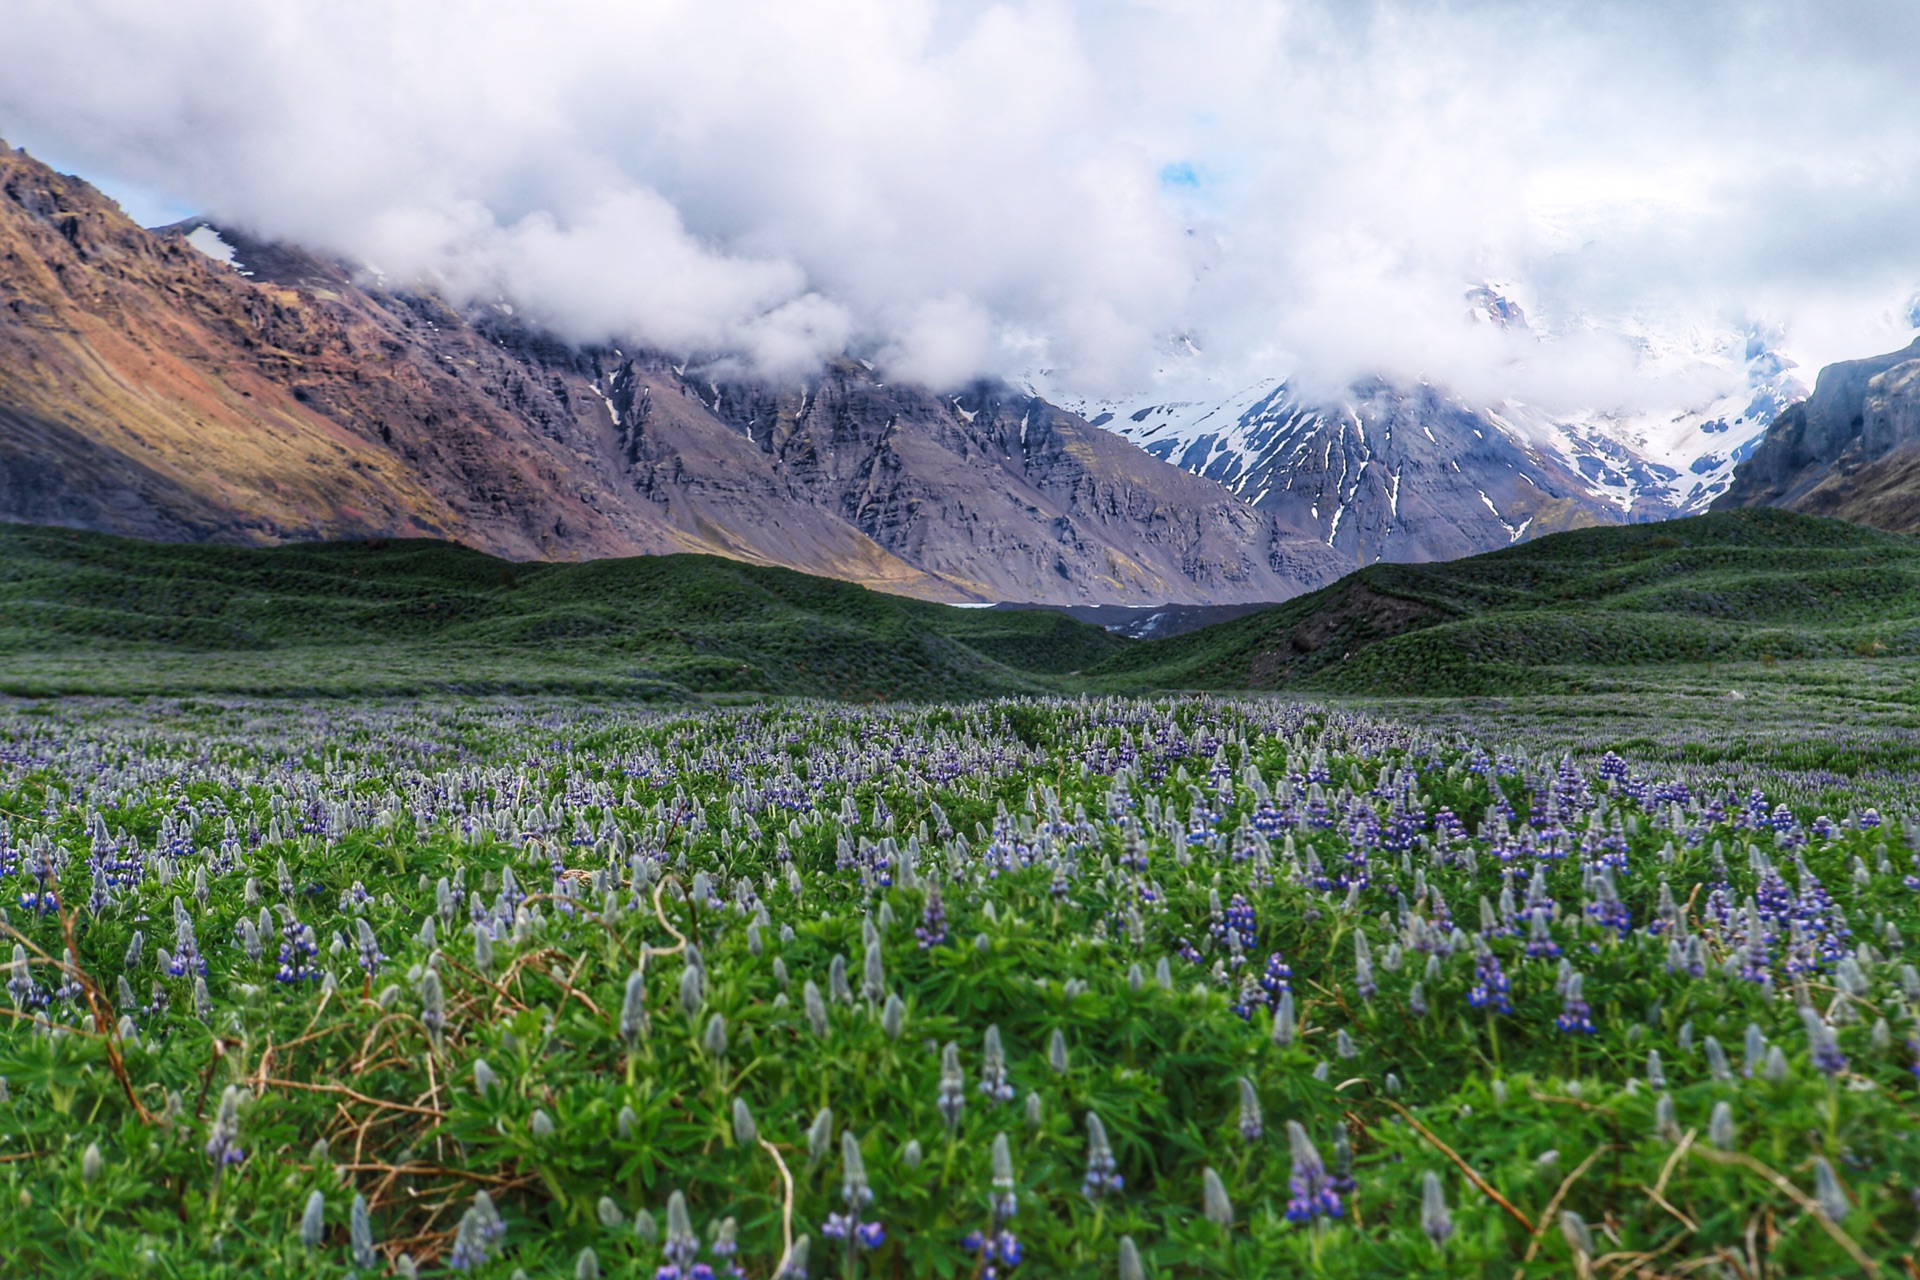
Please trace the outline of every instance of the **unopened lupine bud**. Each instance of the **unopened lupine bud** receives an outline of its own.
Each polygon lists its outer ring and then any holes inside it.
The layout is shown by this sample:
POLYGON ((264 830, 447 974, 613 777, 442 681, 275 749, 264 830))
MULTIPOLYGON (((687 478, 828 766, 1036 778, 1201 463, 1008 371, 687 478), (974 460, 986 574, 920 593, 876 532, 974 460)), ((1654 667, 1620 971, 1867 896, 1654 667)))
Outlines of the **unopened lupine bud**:
POLYGON ((680 1003, 685 1014, 691 1019, 698 1013, 705 1001, 705 986, 703 972, 697 965, 689 964, 683 969, 678 990, 680 1003))
POLYGON ((1438 1246, 1443 1246, 1453 1231, 1453 1222, 1445 1201, 1442 1181, 1438 1174, 1430 1170, 1424 1174, 1421 1219, 1422 1231, 1438 1246))
POLYGON ((1674 1101, 1670 1093, 1662 1093, 1657 1100, 1655 1111, 1655 1131, 1658 1137, 1669 1142, 1677 1142, 1681 1136, 1676 1117, 1674 1101))
POLYGON ((596 1252, 590 1245, 582 1249, 576 1260, 574 1271, 575 1280, 600 1280, 601 1271, 596 1252))
POLYGON ((638 1129, 639 1117, 630 1105, 623 1105, 617 1116, 616 1125, 617 1134, 621 1140, 630 1140, 638 1129))
POLYGON ((652 1245, 658 1241, 659 1231, 655 1218, 647 1209, 642 1208, 636 1211, 632 1226, 633 1234, 645 1244, 652 1245))
POLYGON ((853 993, 848 979, 846 956, 837 953, 830 962, 828 991, 834 1003, 849 1005, 853 1003, 853 993))
POLYGON ((702 1046, 705 1052, 716 1060, 725 1058, 729 1045, 729 1040, 725 1016, 716 1012, 709 1020, 702 1041, 702 1046))
POLYGON ((965 1102, 964 1077, 958 1044, 950 1041, 943 1049, 937 1104, 950 1131, 956 1127, 965 1102))
POLYGON ((1577 1255, 1584 1258, 1592 1258, 1594 1249, 1594 1243, 1588 1227, 1581 1215, 1571 1210, 1562 1210, 1560 1217, 1560 1225, 1563 1237, 1572 1251, 1577 1255))
POLYGON ((422 1006, 421 1021, 437 1045, 445 1027, 444 994, 438 971, 429 967, 423 974, 419 983, 419 992, 422 1006))
POLYGON ((1272 1039, 1274 1044, 1283 1048, 1292 1045, 1296 1033, 1294 1003, 1291 990, 1282 992, 1275 1007, 1272 1029, 1272 1039))
POLYGON ((901 1162, 910 1170, 917 1169, 923 1161, 924 1155, 920 1142, 916 1139, 910 1139, 903 1148, 901 1155, 901 1162))
POLYGON ((325 1199, 322 1191, 314 1190, 307 1200, 301 1223, 300 1234, 302 1243, 308 1250, 318 1248, 324 1240, 325 1230, 325 1199))
POLYGON ((877 941, 864 952, 862 993, 869 1002, 876 1005, 886 996, 885 970, 882 951, 877 941))
POLYGON ((530 1119, 530 1131, 536 1139, 544 1139, 552 1137, 555 1132, 555 1125, 550 1115, 543 1109, 536 1108, 530 1119))
POLYGON ((1736 1130, 1731 1108, 1728 1102, 1723 1100, 1716 1103, 1711 1114, 1709 1126, 1709 1141, 1719 1150, 1732 1150, 1736 1143, 1736 1130))
POLYGON ((756 1143, 758 1136, 757 1124, 745 1099, 736 1097, 733 1101, 732 1108, 733 1129, 736 1142, 744 1146, 751 1146, 756 1143))
POLYGON ((809 1169, 814 1167, 825 1155, 831 1143, 833 1130, 833 1115, 830 1108, 823 1107, 816 1115, 808 1131, 809 1169))
POLYGON ((906 1013, 906 1006, 897 993, 888 995, 882 1013, 882 1029, 890 1040, 897 1041, 903 1032, 906 1013))
POLYGON ((803 993, 803 1003, 806 1017, 815 1035, 823 1039, 829 1034, 830 1026, 826 1004, 818 987, 811 979, 804 984, 803 993))
POLYGON ((792 1246, 775 1275, 774 1280, 805 1280, 810 1250, 810 1237, 803 1234, 795 1239, 792 1246))
POLYGON ((1145 1280, 1145 1272, 1141 1257, 1131 1236, 1121 1236, 1118 1247, 1118 1280, 1145 1280))
POLYGON ((1243 1138, 1250 1142, 1258 1140, 1263 1134, 1263 1115, 1257 1091, 1250 1078, 1243 1076, 1238 1079, 1239 1097, 1239 1115, 1238 1128, 1243 1138))
POLYGON ((368 1203, 364 1195, 356 1194, 352 1201, 350 1213, 350 1253, 354 1266, 364 1270, 371 1270, 376 1267, 378 1261, 373 1235, 368 1203))
POLYGON ((476 1059, 473 1066, 474 1085, 476 1093, 482 1098, 486 1098, 498 1083, 498 1077, 489 1065, 484 1059, 476 1059))
POLYGON ((1069 1054, 1066 1039, 1061 1029, 1055 1028, 1050 1037, 1048 1055, 1049 1066, 1057 1073, 1065 1073, 1069 1068, 1069 1054))
POLYGON ((1786 1082, 1790 1075, 1790 1067, 1787 1059, 1779 1044, 1769 1046, 1761 1075, 1767 1082, 1776 1084, 1786 1082))
POLYGON ((1209 1166, 1202 1171, 1204 1213, 1208 1220, 1223 1228, 1231 1228, 1234 1218, 1232 1206, 1223 1183, 1216 1171, 1209 1166))
POLYGON ((619 1029, 621 1037, 631 1051, 635 1049, 646 1028, 645 980, 642 972, 637 970, 629 975, 626 983, 619 1029))
POLYGON ((1646 1076, 1648 1085, 1655 1090, 1664 1090, 1667 1084, 1661 1057, 1658 1050, 1650 1050, 1647 1057, 1646 1076))
POLYGON ((1715 1037, 1708 1035, 1704 1041, 1704 1049, 1710 1076, 1716 1082, 1731 1081, 1732 1075, 1729 1062, 1723 1049, 1715 1037))
POLYGON ((603 1195, 599 1198, 596 1208, 597 1216, 602 1226, 612 1230, 626 1225, 625 1213, 611 1197, 603 1195))
POLYGON ((1844 1220, 1850 1211, 1851 1205, 1830 1163, 1822 1156, 1815 1156, 1813 1162, 1815 1181, 1814 1200, 1823 1215, 1836 1224, 1844 1220))
POLYGON ((82 1173, 83 1181, 90 1183, 98 1179, 104 1169, 104 1158, 97 1143, 89 1143, 83 1154, 82 1165, 82 1173))

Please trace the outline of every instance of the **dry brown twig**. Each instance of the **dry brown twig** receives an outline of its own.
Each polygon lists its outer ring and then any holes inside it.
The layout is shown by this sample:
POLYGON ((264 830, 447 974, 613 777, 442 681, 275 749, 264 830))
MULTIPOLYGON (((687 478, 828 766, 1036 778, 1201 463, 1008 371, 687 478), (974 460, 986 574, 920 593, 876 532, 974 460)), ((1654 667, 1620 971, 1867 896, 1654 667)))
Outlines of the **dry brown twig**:
POLYGON ((1521 1280, 1526 1266, 1537 1254, 1547 1228, 1556 1220, 1555 1215, 1572 1185, 1591 1168, 1601 1155, 1610 1149, 1610 1144, 1602 1144, 1564 1178, 1542 1214, 1539 1226, 1532 1229, 1532 1236, 1520 1266, 1514 1273, 1514 1280, 1521 1280))
POLYGON ((1696 1148, 1692 1152, 1715 1163, 1742 1167, 1761 1176, 1785 1194, 1814 1219, 1862 1270, 1870 1274, 1879 1274, 1878 1264, 1868 1257, 1850 1237, 1846 1235, 1818 1204, 1783 1175, 1743 1152, 1723 1152, 1709 1148, 1696 1148))
POLYGON ((1461 1156, 1439 1138, 1404 1107, 1390 1099, 1382 1099, 1385 1104, 1405 1119, 1424 1138, 1444 1154, 1468 1177, 1470 1181, 1518 1222, 1531 1234, 1537 1232, 1534 1223, 1466 1162, 1461 1156))

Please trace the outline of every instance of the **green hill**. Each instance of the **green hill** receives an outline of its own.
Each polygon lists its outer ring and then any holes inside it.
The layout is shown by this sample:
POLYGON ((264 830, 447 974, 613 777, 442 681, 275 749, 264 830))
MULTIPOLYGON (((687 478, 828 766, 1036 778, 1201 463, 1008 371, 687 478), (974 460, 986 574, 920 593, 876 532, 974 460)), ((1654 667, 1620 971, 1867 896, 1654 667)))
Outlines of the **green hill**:
POLYGON ((1577 690, 1594 671, 1680 664, 1920 654, 1920 540, 1775 509, 1749 509, 1667 523, 1577 530, 1449 564, 1376 565, 1276 608, 1165 640, 1132 643, 1050 611, 952 609, 793 572, 691 554, 562 564, 506 562, 447 542, 381 540, 260 548, 161 545, 74 531, 0 525, 0 692, 401 694, 439 690, 590 693, 651 696, 806 695, 868 700, 963 698, 1025 692, 1276 689, 1390 695, 1484 695, 1577 690))
POLYGON ((1592 528, 1550 536, 1501 551, 1445 564, 1371 566, 1317 592, 1235 621, 1125 649, 1085 673, 1090 686, 1101 690, 1297 688, 1363 694, 1480 695, 1576 689, 1583 669, 1806 658, 1920 654, 1920 539, 1772 509, 1749 509, 1657 524, 1592 528))
POLYGON ((507 562, 449 543, 424 540, 362 541, 265 548, 165 545, 68 530, 0 524, 0 691, 20 694, 225 692, 406 693, 440 689, 658 694, 793 694, 867 699, 950 698, 1057 689, 1056 675, 1091 665, 1129 643, 1057 614, 960 609, 876 593, 848 583, 694 554, 564 564, 507 562))

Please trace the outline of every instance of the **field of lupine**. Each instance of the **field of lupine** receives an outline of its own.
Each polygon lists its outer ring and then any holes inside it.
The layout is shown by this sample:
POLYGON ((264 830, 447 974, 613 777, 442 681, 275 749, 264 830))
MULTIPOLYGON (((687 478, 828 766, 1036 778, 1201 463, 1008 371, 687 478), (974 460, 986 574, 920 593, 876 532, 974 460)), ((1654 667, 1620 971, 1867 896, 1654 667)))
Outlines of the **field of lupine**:
POLYGON ((1045 700, 877 710, 814 702, 680 714, 569 703, 319 704, 203 701, 0 703, 0 968, 0 1273, 9 1276, 908 1276, 1911 1275, 1920 1193, 1916 1028, 1920 780, 1911 731, 1836 722, 1807 765, 1632 748, 1544 717, 1513 741, 1453 711, 1418 722, 1339 705, 1195 698, 1045 700))

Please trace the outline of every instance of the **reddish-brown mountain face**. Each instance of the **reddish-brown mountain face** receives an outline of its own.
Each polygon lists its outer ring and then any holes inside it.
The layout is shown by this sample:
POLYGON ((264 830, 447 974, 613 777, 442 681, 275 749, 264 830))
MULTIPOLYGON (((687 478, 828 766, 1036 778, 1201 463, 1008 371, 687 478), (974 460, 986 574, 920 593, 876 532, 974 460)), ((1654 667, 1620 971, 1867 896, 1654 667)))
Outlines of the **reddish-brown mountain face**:
POLYGON ((693 550, 782 565, 921 597, 1091 603, 1230 602, 1280 599, 1334 577, 1341 568, 1320 541, 1279 525, 1212 482, 1178 470, 1057 408, 996 383, 945 396, 883 384, 861 363, 845 360, 798 386, 771 388, 715 379, 656 354, 570 347, 525 329, 506 308, 461 313, 429 295, 394 291, 344 265, 223 230, 237 265, 219 262, 187 242, 193 224, 149 233, 89 186, 0 145, 0 519, 67 525, 162 539, 257 542, 387 534, 435 534, 517 558, 580 558, 693 550))

